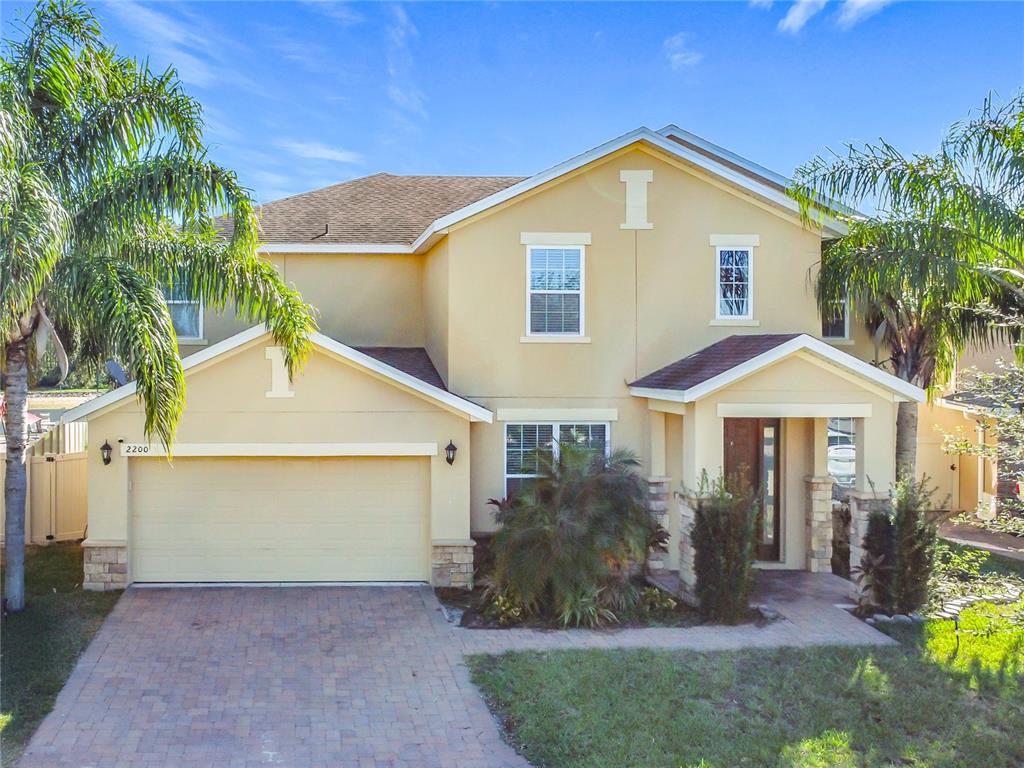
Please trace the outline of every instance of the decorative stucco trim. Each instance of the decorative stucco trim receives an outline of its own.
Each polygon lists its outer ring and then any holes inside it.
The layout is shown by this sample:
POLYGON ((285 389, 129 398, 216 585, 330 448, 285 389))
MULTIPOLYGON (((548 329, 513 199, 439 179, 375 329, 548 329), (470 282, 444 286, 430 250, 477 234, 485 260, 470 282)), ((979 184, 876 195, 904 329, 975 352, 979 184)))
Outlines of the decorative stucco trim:
POLYGON ((496 413, 497 421, 522 422, 557 422, 561 421, 576 422, 586 422, 590 421, 609 422, 618 420, 618 409, 612 408, 499 408, 496 413))
POLYGON ((758 234, 712 234, 708 237, 710 246, 715 247, 742 246, 741 247, 760 247, 760 238, 758 234))
POLYGON ((551 245, 591 245, 592 237, 590 232, 521 232, 521 245, 534 245, 538 246, 551 245))
POLYGON ((532 335, 530 336, 520 336, 520 343, 563 344, 587 344, 591 343, 591 337, 587 336, 555 335, 532 335))
POLYGON ((872 414, 872 405, 868 403, 720 403, 717 407, 717 416, 722 417, 793 418, 827 418, 836 417, 869 418, 872 414))
MULTIPOLYGON (((172 446, 171 453, 174 457, 357 457, 376 456, 436 456, 439 452, 437 443, 180 443, 172 446)), ((162 445, 123 443, 119 455, 131 458, 151 456, 168 456, 167 452, 162 445)))

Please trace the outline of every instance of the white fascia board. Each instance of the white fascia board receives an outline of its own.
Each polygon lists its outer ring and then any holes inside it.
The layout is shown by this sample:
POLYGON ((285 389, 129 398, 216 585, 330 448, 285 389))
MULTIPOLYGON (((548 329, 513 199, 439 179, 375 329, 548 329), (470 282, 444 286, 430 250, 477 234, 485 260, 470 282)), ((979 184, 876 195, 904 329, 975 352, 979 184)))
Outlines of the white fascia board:
MULTIPOLYGON (((262 325, 256 325, 237 334, 207 347, 182 359, 182 367, 185 372, 225 353, 235 350, 268 334, 267 328, 262 325)), ((133 381, 67 411, 61 415, 61 424, 77 421, 109 407, 136 394, 137 384, 133 381)))
MULTIPOLYGON (((438 388, 318 332, 310 334, 310 340, 313 344, 365 368, 464 414, 472 421, 493 422, 493 415, 490 410, 438 388)), ((265 326, 257 325, 202 350, 183 359, 182 364, 185 371, 270 334, 265 326)), ((61 418, 62 423, 78 421, 116 404, 136 394, 136 382, 131 382, 64 413, 61 418)))
POLYGON ((846 370, 864 378, 896 394, 901 399, 916 402, 924 402, 926 395, 925 391, 828 344, 806 334, 802 334, 749 360, 686 390, 671 390, 637 387, 630 387, 630 393, 636 396, 684 403, 693 402, 802 350, 806 350, 846 370))
POLYGON ((416 252, 413 246, 404 244, 354 243, 263 243, 258 248, 258 252, 267 254, 280 253, 312 253, 362 254, 366 253, 383 254, 411 254, 416 252))
POLYGON ((428 398, 443 404, 468 416, 471 421, 493 423, 493 413, 484 407, 430 384, 318 332, 314 332, 310 337, 312 342, 322 348, 424 395, 428 398))

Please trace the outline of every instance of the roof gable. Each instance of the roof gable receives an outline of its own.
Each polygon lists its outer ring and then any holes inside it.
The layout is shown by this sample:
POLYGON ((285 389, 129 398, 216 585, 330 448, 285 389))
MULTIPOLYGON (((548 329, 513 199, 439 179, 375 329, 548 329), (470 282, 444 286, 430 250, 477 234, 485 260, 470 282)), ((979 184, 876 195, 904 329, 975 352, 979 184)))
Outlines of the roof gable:
MULTIPOLYGON (((492 422, 494 416, 488 409, 447 391, 425 351, 414 348, 365 348, 361 350, 344 344, 315 331, 309 338, 315 347, 436 404, 445 409, 462 415, 472 421, 492 422)), ((254 326, 183 359, 182 364, 187 376, 240 352, 271 336, 265 326, 254 326)), ((62 414, 61 422, 65 423, 92 418, 119 406, 137 394, 136 382, 130 382, 62 414)))
POLYGON ((698 400, 788 357, 805 352, 869 383, 883 388, 902 400, 923 402, 926 394, 923 390, 828 344, 806 334, 733 335, 629 384, 631 395, 686 403, 698 400))

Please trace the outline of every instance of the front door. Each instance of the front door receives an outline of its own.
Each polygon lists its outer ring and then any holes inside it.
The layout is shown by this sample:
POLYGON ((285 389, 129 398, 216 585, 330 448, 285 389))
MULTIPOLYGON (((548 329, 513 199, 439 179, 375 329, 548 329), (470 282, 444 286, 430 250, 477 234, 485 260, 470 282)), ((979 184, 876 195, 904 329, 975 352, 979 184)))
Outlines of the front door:
POLYGON ((758 507, 756 535, 756 556, 758 560, 779 561, 780 557, 779 465, 780 419, 740 418, 724 418, 724 469, 727 478, 737 475, 747 479, 759 502, 758 507))

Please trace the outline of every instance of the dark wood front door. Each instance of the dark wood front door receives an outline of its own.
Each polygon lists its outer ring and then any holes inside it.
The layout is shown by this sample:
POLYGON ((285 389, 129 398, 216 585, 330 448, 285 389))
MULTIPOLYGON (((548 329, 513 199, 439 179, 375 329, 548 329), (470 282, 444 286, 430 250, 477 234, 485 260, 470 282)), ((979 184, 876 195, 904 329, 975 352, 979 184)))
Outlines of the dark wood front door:
POLYGON ((780 528, 779 491, 780 419, 739 418, 724 418, 724 470, 727 477, 738 475, 746 479, 754 490, 758 503, 756 538, 756 556, 758 560, 775 561, 780 560, 780 528))

